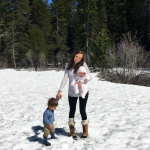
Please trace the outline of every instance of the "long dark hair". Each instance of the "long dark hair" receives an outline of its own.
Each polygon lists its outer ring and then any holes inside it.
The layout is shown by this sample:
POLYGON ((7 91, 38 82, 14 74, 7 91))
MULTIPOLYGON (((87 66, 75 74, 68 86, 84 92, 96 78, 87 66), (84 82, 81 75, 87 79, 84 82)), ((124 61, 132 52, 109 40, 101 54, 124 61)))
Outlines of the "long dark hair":
POLYGON ((71 70, 69 69, 73 68, 74 62, 74 57, 78 54, 83 54, 81 61, 77 63, 74 67, 74 74, 76 74, 79 67, 82 66, 83 66, 85 59, 84 52, 80 50, 78 50, 74 52, 70 60, 68 65, 67 70, 71 70))

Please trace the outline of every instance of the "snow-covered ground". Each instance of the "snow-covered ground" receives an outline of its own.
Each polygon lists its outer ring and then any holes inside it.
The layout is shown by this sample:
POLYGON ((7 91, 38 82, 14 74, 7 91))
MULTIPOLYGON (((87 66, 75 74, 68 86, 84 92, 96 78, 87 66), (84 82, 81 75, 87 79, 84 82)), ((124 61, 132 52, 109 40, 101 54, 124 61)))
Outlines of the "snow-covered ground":
MULTIPOLYGON (((42 121, 43 113, 47 106, 47 102, 48 98, 56 96, 58 88, 59 88, 64 72, 50 71, 37 72, 33 71, 16 71, 12 69, 6 69, 4 70, 0 70, 0 150, 73 150, 150 150, 150 87, 145 87, 133 85, 128 85, 112 83, 104 81, 99 81, 95 73, 91 73, 94 79, 88 83, 89 91, 89 97, 87 105, 87 114, 89 121, 89 137, 85 140, 80 139, 76 141, 69 136, 68 119, 69 108, 68 103, 67 96, 68 82, 66 85, 62 93, 64 97, 59 101, 59 105, 55 112, 55 124, 57 141, 49 139, 52 145, 48 148, 42 144, 43 130, 43 123, 42 121)), ((80 137, 82 133, 81 119, 79 111, 79 104, 78 102, 75 119, 76 134, 80 137)))

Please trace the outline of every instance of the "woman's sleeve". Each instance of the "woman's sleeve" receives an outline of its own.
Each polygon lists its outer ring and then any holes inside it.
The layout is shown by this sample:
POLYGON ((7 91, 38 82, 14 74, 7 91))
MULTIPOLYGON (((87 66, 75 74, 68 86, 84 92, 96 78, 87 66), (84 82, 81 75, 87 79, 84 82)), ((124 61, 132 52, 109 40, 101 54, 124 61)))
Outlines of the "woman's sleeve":
POLYGON ((68 64, 67 64, 65 68, 65 71, 64 76, 61 83, 59 90, 62 91, 67 82, 69 74, 67 73, 70 71, 67 70, 68 64))
POLYGON ((93 79, 93 78, 90 73, 90 72, 86 63, 85 62, 83 66, 86 68, 87 73, 89 77, 89 80, 88 81, 84 81, 83 84, 85 84, 91 80, 93 79))

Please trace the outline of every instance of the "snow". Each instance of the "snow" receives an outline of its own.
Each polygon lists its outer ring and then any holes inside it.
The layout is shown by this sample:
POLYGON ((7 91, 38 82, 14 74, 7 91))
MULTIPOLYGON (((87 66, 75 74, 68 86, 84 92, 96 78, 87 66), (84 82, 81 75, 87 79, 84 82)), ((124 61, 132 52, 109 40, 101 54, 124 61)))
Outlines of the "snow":
MULTIPOLYGON (((31 71, 16 71, 12 69, 5 69, 0 71, 0 150, 74 150, 150 150, 150 87, 149 87, 111 83, 106 81, 101 81, 96 77, 97 73, 92 73, 93 80, 88 83, 89 91, 89 97, 87 105, 87 114, 89 122, 89 134, 88 138, 84 140, 80 139, 76 141, 72 139, 69 135, 68 119, 69 109, 67 90, 68 90, 68 82, 66 85, 62 93, 64 97, 59 101, 59 105, 55 111, 55 124, 57 140, 51 140, 49 136, 48 141, 52 144, 49 148, 42 144, 43 131, 43 113, 47 106, 47 102, 48 98, 56 96, 59 87, 64 73, 63 71, 54 71, 56 70, 39 72, 31 71)), ((79 102, 77 106, 75 118, 76 135, 80 137, 82 133, 81 117, 79 111, 79 102)))

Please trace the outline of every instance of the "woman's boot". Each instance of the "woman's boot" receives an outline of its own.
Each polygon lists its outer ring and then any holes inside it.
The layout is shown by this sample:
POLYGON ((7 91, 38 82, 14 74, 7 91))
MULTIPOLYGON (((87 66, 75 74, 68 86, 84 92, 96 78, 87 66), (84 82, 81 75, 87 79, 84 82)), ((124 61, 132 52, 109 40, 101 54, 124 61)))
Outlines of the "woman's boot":
POLYGON ((75 127, 75 122, 73 121, 70 122, 70 118, 68 124, 69 124, 70 134, 73 138, 74 140, 78 139, 78 138, 75 133, 75 129, 74 125, 75 127))
POLYGON ((88 120, 85 120, 81 121, 81 123, 83 127, 83 133, 81 137, 81 138, 85 139, 83 138, 87 138, 88 134, 88 125, 89 121, 88 120))

